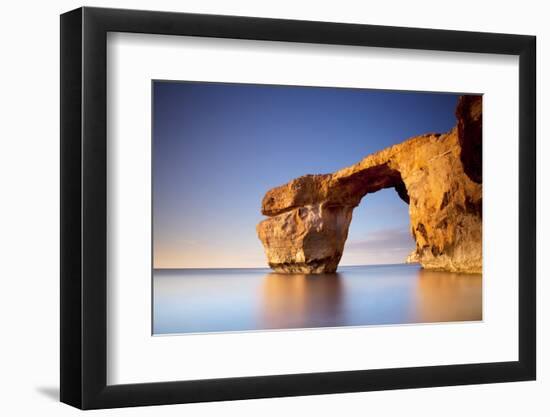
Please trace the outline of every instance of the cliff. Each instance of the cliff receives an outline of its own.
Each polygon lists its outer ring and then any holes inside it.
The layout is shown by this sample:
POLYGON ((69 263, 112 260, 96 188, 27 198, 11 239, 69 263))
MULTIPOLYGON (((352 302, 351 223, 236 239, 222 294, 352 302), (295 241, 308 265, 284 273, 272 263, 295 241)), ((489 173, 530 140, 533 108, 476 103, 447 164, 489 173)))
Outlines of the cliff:
POLYGON ((430 133, 412 138, 368 156, 356 164, 326 175, 306 175, 295 179, 284 185, 269 190, 263 198, 262 213, 269 217, 257 225, 257 233, 264 246, 270 268, 278 272, 301 273, 326 273, 336 271, 342 254, 354 208, 369 194, 385 188, 394 188, 400 198, 409 204, 410 229, 417 246, 408 259, 419 262, 424 268, 450 271, 480 273, 482 268, 482 213, 481 138, 482 115, 481 96, 461 96, 457 106, 457 126, 445 134, 430 133))

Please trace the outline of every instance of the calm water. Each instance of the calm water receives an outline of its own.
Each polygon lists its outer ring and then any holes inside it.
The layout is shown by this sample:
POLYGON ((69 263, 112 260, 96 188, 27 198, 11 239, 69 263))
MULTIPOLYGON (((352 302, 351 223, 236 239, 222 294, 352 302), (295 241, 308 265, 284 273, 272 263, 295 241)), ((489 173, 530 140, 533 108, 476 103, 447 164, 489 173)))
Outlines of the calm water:
POLYGON ((416 265, 369 266, 340 267, 337 274, 314 275, 296 274, 276 274, 267 269, 201 269, 155 270, 153 280, 154 334, 234 331, 392 324, 460 321, 477 321, 482 319, 482 275, 461 274, 423 270, 416 265))

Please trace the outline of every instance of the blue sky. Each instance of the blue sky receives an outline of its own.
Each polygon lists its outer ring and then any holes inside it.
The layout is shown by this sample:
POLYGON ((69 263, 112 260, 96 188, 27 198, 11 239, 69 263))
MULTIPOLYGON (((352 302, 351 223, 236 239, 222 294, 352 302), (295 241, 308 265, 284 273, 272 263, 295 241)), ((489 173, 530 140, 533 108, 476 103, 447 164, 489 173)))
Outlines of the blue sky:
MULTIPOLYGON (((237 84, 153 81, 153 226, 154 264, 155 268, 248 267, 267 267, 262 246, 256 235, 255 225, 264 218, 260 213, 261 201, 266 191, 301 175, 328 173, 356 163, 369 154, 419 134, 448 131, 455 125, 454 110, 458 96, 453 94, 398 92, 373 90, 237 84)), ((391 188, 366 196, 355 210, 341 265, 401 263, 414 246, 408 231, 408 207, 391 188)))

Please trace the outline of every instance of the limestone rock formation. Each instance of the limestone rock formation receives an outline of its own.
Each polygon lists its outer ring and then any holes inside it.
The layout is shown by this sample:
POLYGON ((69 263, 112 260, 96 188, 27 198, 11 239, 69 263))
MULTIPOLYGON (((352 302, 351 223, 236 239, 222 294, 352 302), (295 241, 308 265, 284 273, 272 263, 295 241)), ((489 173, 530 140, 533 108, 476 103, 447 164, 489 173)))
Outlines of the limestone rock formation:
POLYGON ((398 194, 409 206, 411 232, 416 242, 416 251, 407 259, 419 263, 425 268, 461 272, 480 273, 482 268, 482 196, 481 173, 481 132, 481 96, 464 96, 459 99, 456 114, 458 119, 456 127, 446 134, 431 133, 415 137, 366 157, 358 163, 330 174, 302 176, 267 192, 262 203, 262 213, 269 217, 257 225, 258 235, 264 246, 270 267, 278 272, 303 273, 328 273, 336 271, 346 240, 353 210, 365 196, 384 188, 394 188, 398 194))
POLYGON ((474 181, 478 183, 482 183, 482 103, 481 96, 461 96, 456 109, 457 125, 459 140, 461 147, 461 158, 466 174, 474 181))

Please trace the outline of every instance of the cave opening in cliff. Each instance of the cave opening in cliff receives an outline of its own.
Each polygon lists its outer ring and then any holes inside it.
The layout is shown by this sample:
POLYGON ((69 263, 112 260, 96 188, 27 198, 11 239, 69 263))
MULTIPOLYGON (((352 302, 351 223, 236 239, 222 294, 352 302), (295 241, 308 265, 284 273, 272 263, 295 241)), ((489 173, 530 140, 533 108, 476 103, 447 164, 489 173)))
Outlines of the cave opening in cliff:
POLYGON ((399 177, 395 187, 384 188, 364 196, 359 204, 354 210, 353 215, 343 253, 341 265, 362 265, 395 264, 405 263, 407 256, 415 249, 415 242, 410 232, 410 223, 408 197, 405 186, 399 177))

